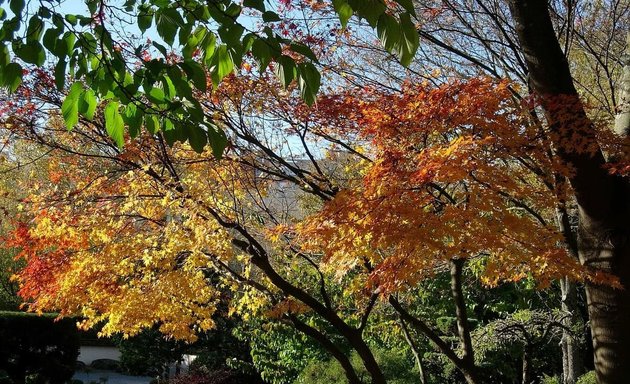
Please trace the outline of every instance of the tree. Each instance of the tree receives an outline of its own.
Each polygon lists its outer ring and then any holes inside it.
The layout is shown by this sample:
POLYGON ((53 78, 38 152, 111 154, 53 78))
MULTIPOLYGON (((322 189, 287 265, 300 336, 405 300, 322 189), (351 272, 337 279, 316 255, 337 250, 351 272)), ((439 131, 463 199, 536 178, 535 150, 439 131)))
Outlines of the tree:
MULTIPOLYGON (((569 179, 580 209, 580 223, 578 249, 582 263, 614 275, 618 278, 622 286, 627 286, 629 282, 627 265, 630 251, 627 239, 628 234, 627 211, 628 184, 626 179, 611 174, 604 168, 607 163, 601 147, 596 140, 592 121, 587 115, 575 89, 567 62, 555 37, 546 2, 539 1, 509 2, 528 66, 531 88, 540 96, 550 124, 557 156, 574 170, 569 179), (576 139, 593 145, 592 151, 577 151, 571 147, 576 139)), ((630 373, 622 362, 627 360, 629 352, 626 347, 630 341, 630 332, 624 324, 630 313, 630 298, 626 290, 618 290, 609 286, 591 283, 586 286, 589 305, 589 314, 592 330, 596 369, 598 380, 604 383, 622 382, 630 373)), ((628 127, 616 127, 615 132, 623 138, 628 127)))
MULTIPOLYGON (((571 167, 574 173, 560 173, 560 180, 567 174, 575 192, 582 211, 583 228, 591 229, 595 228, 595 238, 607 238, 608 233, 614 233, 615 245, 617 245, 617 228, 612 232, 608 229, 621 226, 621 234, 625 233, 623 229, 622 219, 603 219, 612 211, 618 212, 605 203, 613 189, 617 188, 619 197, 624 195, 618 187, 613 188, 613 184, 624 184, 623 180, 616 176, 610 176, 601 167, 605 163, 600 144, 594 141, 595 137, 589 130, 591 122, 580 104, 569 73, 553 29, 546 2, 531 2, 531 8, 524 10, 518 7, 530 4, 529 2, 512 3, 513 18, 518 27, 520 42, 526 53, 525 58, 519 65, 527 66, 532 83, 532 89, 538 93, 547 112, 549 122, 553 159, 559 158, 563 164, 571 167), (532 43, 528 34, 531 29, 540 34, 546 34, 532 43), (592 150, 597 155, 592 159, 585 148, 592 150), (564 97, 560 101, 556 98, 560 93, 564 97), (599 195, 600 192, 605 194, 602 200, 599 195), (532 16, 532 21, 526 18, 532 16), (571 122, 566 118, 570 116, 571 122), (593 227, 593 222, 598 223, 593 227), (554 48, 550 52, 549 47, 554 48), (599 209, 608 207, 606 210, 599 209), (553 55, 548 54, 553 51, 553 55)), ((383 15, 385 8, 379 6, 360 11, 359 15, 364 15, 373 26, 380 27, 380 38, 386 44, 404 54, 399 56, 407 62, 405 54, 415 50, 414 38, 408 33, 409 25, 406 21, 407 16, 402 16, 392 24, 390 19, 383 15), (402 31, 403 38, 388 40, 392 36, 401 36, 394 33, 402 31), (400 49, 408 42, 412 43, 407 45, 406 51, 400 49)), ((121 118, 117 112, 117 103, 106 108, 106 121, 105 128, 110 132, 116 133, 115 137, 120 143, 121 118)), ((71 123, 77 115, 74 100, 80 97, 90 99, 83 104, 92 105, 90 92, 83 92, 77 85, 70 93, 70 100, 64 103, 71 123)), ((596 295, 602 291, 612 299, 617 299, 617 303, 622 313, 625 309, 623 302, 628 302, 622 297, 617 298, 617 292, 605 287, 600 289, 593 285, 588 290, 596 295)), ((591 323, 597 327, 615 316, 602 315, 594 309, 595 320, 591 323)), ((357 5, 337 2, 337 12, 346 17, 351 9, 342 5, 357 5)), ((620 374, 604 372, 604 365, 600 365, 599 373, 602 380, 608 375, 611 381, 620 374)), ((329 312, 327 318, 344 328, 343 324, 339 323, 329 312)), ((149 92, 149 99, 159 96, 159 91, 149 92)), ((257 266, 270 272, 266 263, 262 262, 257 266)), ((173 11, 160 8, 156 15, 173 11)), ((624 340, 623 330, 619 329, 621 337, 616 337, 615 340, 624 340)), ((514 44, 509 44, 510 49, 515 52, 519 51, 514 44)), ((19 9, 20 2, 11 2, 15 9, 19 9)), ((38 44, 26 39, 26 43, 34 47, 38 44)), ((154 120, 150 117, 147 126, 154 126, 154 120)), ((609 274, 613 269, 606 267, 602 271, 609 274)), ((624 276, 618 276, 621 284, 625 284, 624 276)), ((198 146, 201 141, 193 140, 193 147, 198 146)), ((496 26, 501 26, 501 18, 494 22, 496 26)), ((32 32, 38 30, 36 20, 32 32)), ((166 135, 167 140, 173 141, 173 136, 166 135)), ((171 32, 164 31, 163 35, 169 37, 171 32)), ((309 81, 302 81, 303 88, 309 81)), ((310 176, 298 176, 307 180, 310 176)), ((199 136, 205 137, 209 130, 199 136)), ((318 187, 317 192, 323 193, 322 189, 318 187)), ((581 249, 587 249, 586 245, 582 244, 581 249)), ((571 243, 571 239, 567 237, 567 243, 571 243)), ((370 361, 368 354, 363 355, 370 361)), ((284 284, 285 289, 292 288, 284 284)), ((312 185, 319 186, 311 180, 312 185)), ((599 333, 594 332, 596 339, 599 333)), ((16 47, 22 47, 17 42, 16 47)), ((21 53, 27 51, 18 49, 21 53)), ((301 295, 299 291, 292 292, 301 295)), ((303 295, 300 300, 306 299, 303 295)), ((132 110, 131 115, 136 116, 132 110)), ((107 36, 103 34, 98 37, 107 36)), ((276 281, 283 284, 281 280, 276 281)))
MULTIPOLYGON (((531 171, 513 166, 509 161, 530 138, 517 142, 505 121, 523 122, 521 133, 537 134, 520 115, 520 108, 503 97, 510 92, 506 86, 484 79, 392 95, 373 93, 362 106, 346 95, 322 99, 318 110, 309 110, 279 94, 265 79, 230 78, 204 105, 232 134, 234 146, 222 160, 194 155, 186 145, 168 149, 159 135, 145 135, 122 154, 108 137, 101 122, 83 121, 70 133, 54 119, 48 121, 37 110, 27 115, 10 114, 7 126, 15 137, 35 141, 52 150, 48 163, 50 181, 64 180, 63 185, 32 185, 27 219, 33 224, 20 226, 14 240, 29 263, 23 274, 22 293, 35 299, 32 309, 61 308, 68 313, 78 312, 87 317, 86 325, 106 321, 104 332, 122 331, 132 334, 155 323, 165 332, 181 338, 194 337, 193 331, 211 326, 217 295, 215 273, 227 286, 236 286, 240 294, 233 304, 243 313, 267 310, 267 317, 288 323, 315 340, 345 366, 349 381, 356 380, 356 371, 347 358, 344 348, 355 349, 375 383, 381 367, 368 361, 374 356, 365 339, 366 328, 383 294, 406 323, 423 332, 474 382, 477 378, 462 288, 463 258, 491 252, 487 272, 488 282, 524 278, 529 271, 540 278, 582 272, 558 243, 560 238, 531 214, 521 215, 517 212, 537 212, 523 201, 529 199, 543 207, 553 206, 553 198, 544 198, 545 187, 535 184, 531 171), (419 236, 405 228, 382 234, 384 242, 362 247, 341 242, 337 245, 355 248, 343 258, 328 250, 325 259, 308 249, 308 243, 283 230, 288 224, 303 219, 295 213, 287 215, 279 200, 263 198, 273 191, 272 177, 287 181, 324 201, 332 199, 321 213, 323 217, 375 171, 387 176, 383 154, 396 149, 388 135, 401 127, 416 131, 408 132, 409 146, 437 173, 415 180, 418 184, 431 183, 432 188, 415 190, 391 183, 398 169, 391 167, 392 176, 383 178, 395 192, 383 199, 391 208, 399 205, 398 192, 430 203, 416 220, 432 224, 434 232, 457 238, 459 245, 476 244, 467 254, 440 246, 437 236, 426 258, 419 254, 397 277, 388 266, 399 256, 391 251, 392 245, 407 247, 411 242, 386 236, 419 236), (355 137, 356 126, 382 134, 374 146, 377 163, 358 152, 347 156, 365 157, 362 165, 336 158, 332 165, 314 158, 299 162, 276 151, 257 130, 256 123, 243 120, 262 103, 279 105, 266 111, 288 119, 290 130, 301 132, 308 118, 308 134, 336 143, 333 133, 355 137), (444 265, 451 265, 451 291, 455 301, 460 343, 469 352, 461 359, 453 346, 405 307, 412 298, 396 287, 415 283, 423 276, 444 265), (468 213, 488 219, 487 238, 466 239, 470 231, 439 227, 445 213, 457 218, 459 209, 462 222, 468 213), (409 120, 389 121, 390 126, 377 126, 382 107, 409 109, 409 120), (450 160, 471 157, 468 167, 479 167, 476 179, 468 177, 466 168, 450 168, 450 160), (537 255, 542 244, 529 241, 527 235, 535 231, 548 237, 549 254, 537 255), (483 213, 494 205, 518 208, 495 217, 483 213), (511 237, 499 238, 492 232, 504 224, 514 233, 511 237), (446 194, 465 202, 467 192, 474 198, 465 205, 452 204, 446 194), (348 276, 346 290, 333 289, 340 276, 348 276), (265 220, 284 225, 275 231, 263 224, 265 220), (518 175, 523 184, 511 183, 506 175, 518 175), (505 257, 491 247, 511 249, 505 257), (355 253, 356 249, 371 258, 366 262, 355 253), (353 304, 344 304, 343 296, 351 294, 353 304), (436 251, 444 259, 431 261, 436 251), (362 312, 344 310, 358 305, 362 312), (521 269, 509 269, 515 263, 514 256, 521 269), (477 147, 482 158, 474 160, 477 147), (488 169, 478 165, 487 160, 488 169), (335 113, 340 107, 346 116, 335 113)), ((33 85, 32 104, 53 103, 62 99, 49 92, 50 87, 33 85)), ((51 79, 43 71, 35 84, 51 79)), ((413 173, 402 157, 399 166, 413 173)), ((544 162, 547 156, 541 151, 539 161, 544 162)), ((332 218, 343 220, 344 211, 332 218)))
MULTIPOLYGON (((145 1, 129 0, 120 6, 97 0, 85 0, 86 12, 75 14, 65 12, 53 3, 39 2, 39 6, 27 7, 24 0, 11 0, 8 10, 2 6, 0 16, 4 20, 1 35, 0 84, 14 92, 22 82, 24 65, 42 66, 48 57, 54 57, 55 65, 54 78, 56 87, 63 90, 69 73, 73 82, 62 106, 62 113, 69 130, 77 124, 79 115, 93 119, 98 96, 107 101, 107 133, 121 148, 126 125, 131 136, 136 137, 143 126, 152 133, 159 131, 173 131, 166 135, 169 143, 188 140, 198 152, 209 142, 218 157, 226 146, 226 137, 211 119, 206 119, 201 106, 193 96, 193 86, 200 91, 207 90, 206 70, 215 88, 224 77, 241 67, 244 57, 250 53, 257 61, 260 71, 264 71, 272 62, 282 84, 286 87, 295 79, 299 85, 300 93, 307 104, 313 104, 320 84, 320 75, 314 64, 318 59, 308 45, 286 39, 274 31, 274 23, 281 21, 277 13, 268 9, 263 0, 239 1, 224 0, 208 4, 202 1, 190 0, 172 3, 157 0, 145 1), (119 29, 120 25, 135 25, 141 34, 154 29, 162 42, 140 43, 134 33, 119 29), (259 23, 252 28, 242 15, 255 15, 259 23), (173 52, 182 53, 176 59, 173 52)), ((387 6, 381 1, 339 0, 334 5, 343 26, 354 12, 386 33, 385 45, 407 64, 411 61, 418 46, 418 39, 411 18, 415 13, 409 0, 401 1, 391 5, 403 9, 398 19, 386 12, 387 6)))

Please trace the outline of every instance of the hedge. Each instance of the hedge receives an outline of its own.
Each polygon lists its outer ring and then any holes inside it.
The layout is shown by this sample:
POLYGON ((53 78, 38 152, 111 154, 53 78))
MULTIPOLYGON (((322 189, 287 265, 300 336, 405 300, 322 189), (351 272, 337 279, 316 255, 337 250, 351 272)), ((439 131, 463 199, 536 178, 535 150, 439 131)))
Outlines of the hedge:
POLYGON ((70 379, 73 375, 77 358, 79 354, 79 336, 74 319, 66 319, 56 320, 56 315, 52 314, 37 315, 29 313, 0 311, 0 372, 4 370, 14 383, 24 383, 28 376, 30 381, 54 384, 61 384, 70 379))

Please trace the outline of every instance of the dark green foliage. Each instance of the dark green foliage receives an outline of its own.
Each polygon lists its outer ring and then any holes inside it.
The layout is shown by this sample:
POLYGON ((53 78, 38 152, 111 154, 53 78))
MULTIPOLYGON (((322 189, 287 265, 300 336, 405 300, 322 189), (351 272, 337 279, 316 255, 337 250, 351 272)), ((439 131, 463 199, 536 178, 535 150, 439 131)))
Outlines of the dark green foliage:
POLYGON ((121 370, 121 364, 119 361, 111 359, 97 359, 92 361, 90 365, 91 368, 101 370, 107 370, 111 371, 120 372, 121 370))
POLYGON ((267 383, 274 384, 291 383, 307 365, 311 361, 325 361, 329 358, 328 354, 324 351, 311 339, 286 325, 282 324, 254 320, 243 324, 234 331, 239 340, 247 341, 251 349, 251 356, 255 369, 267 383))
POLYGON ((193 371, 187 374, 177 376, 167 382, 170 384, 263 384, 262 380, 258 377, 254 375, 246 374, 232 370, 226 369, 222 369, 213 371, 199 370, 193 371))
POLYGON ((190 353, 198 356, 193 363, 193 367, 198 368, 203 368, 209 371, 219 370, 229 368, 246 373, 255 372, 251 361, 250 350, 247 344, 237 339, 232 333, 234 325, 233 321, 220 318, 216 320, 217 328, 202 335, 196 344, 191 348, 190 353))
MULTIPOLYGON (((383 371, 388 383, 393 384, 415 384, 419 382, 420 378, 411 358, 403 354, 392 351, 380 349, 374 349, 375 357, 383 371)), ((332 359, 324 362, 316 360, 313 361, 302 371, 294 382, 296 384, 312 384, 347 383, 344 372, 340 364, 336 360, 332 359)), ((370 383, 369 376, 366 370, 357 354, 353 353, 351 356, 351 362, 363 382, 370 383)))
POLYGON ((23 383, 28 376, 32 382, 47 382, 51 384, 63 383, 72 377, 79 352, 79 338, 74 319, 63 319, 55 322, 55 315, 44 315, 40 316, 19 312, 0 312, 0 366, 0 372, 4 370, 14 383, 23 383))
POLYGON ((21 302, 21 300, 17 294, 18 288, 17 282, 11 281, 11 277, 24 263, 22 259, 18 261, 14 260, 15 250, 9 249, 0 249, 0 310, 14 311, 18 309, 21 302))
POLYGON ((121 354, 121 363, 123 372, 134 375, 141 375, 156 376, 162 373, 165 367, 171 362, 178 360, 186 347, 185 343, 172 340, 168 340, 156 329, 148 329, 135 336, 128 339, 121 340, 118 344, 121 354))
POLYGON ((155 376, 161 374, 166 366, 177 361, 185 354, 196 355, 197 357, 192 366, 193 369, 207 372, 220 371, 233 371, 233 374, 255 374, 247 344, 240 341, 232 335, 234 320, 219 317, 215 320, 216 328, 199 336, 198 340, 192 344, 165 338, 156 328, 148 329, 133 337, 119 340, 118 345, 121 352, 121 361, 123 370, 130 374, 155 376))
POLYGON ((100 331, 100 327, 96 328, 92 328, 87 330, 79 330, 80 344, 82 346, 91 346, 110 347, 114 347, 118 345, 115 339, 110 337, 99 337, 98 334, 100 331))

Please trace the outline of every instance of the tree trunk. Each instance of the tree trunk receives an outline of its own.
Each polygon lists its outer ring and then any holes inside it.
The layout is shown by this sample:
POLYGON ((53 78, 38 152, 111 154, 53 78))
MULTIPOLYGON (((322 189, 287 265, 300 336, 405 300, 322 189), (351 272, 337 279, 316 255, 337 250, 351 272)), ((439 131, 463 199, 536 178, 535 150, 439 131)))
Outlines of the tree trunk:
POLYGON ((621 59, 623 66, 621 77, 618 85, 619 93, 617 101, 617 113, 615 121, 615 131, 619 136, 630 136, 630 30, 627 34, 627 45, 625 53, 621 59))
POLYGON ((525 345, 523 350, 522 363, 522 384, 531 384, 531 371, 530 362, 531 350, 531 346, 527 345, 525 345))
POLYGON ((400 322, 404 337, 411 350, 417 365, 419 373, 420 381, 421 384, 427 384, 427 379, 422 362, 422 358, 418 349, 404 321, 405 320, 400 319, 400 322))
POLYGON ((389 296, 389 302, 399 315, 400 315, 401 321, 405 321, 412 326, 419 332, 426 336, 429 340, 433 342, 439 350, 442 353, 455 365, 464 376, 468 384, 477 384, 481 382, 478 376, 477 367, 473 364, 469 364, 470 360, 465 362, 463 359, 458 356, 449 343, 445 342, 441 337, 422 320, 412 315, 406 310, 402 306, 398 300, 393 296, 389 296))
POLYGON ((596 270, 614 275, 626 289, 615 289, 607 285, 588 283, 586 287, 587 299, 594 349, 595 366, 599 384, 627 383, 630 376, 630 284, 630 247, 628 239, 630 234, 630 224, 629 190, 627 181, 610 175, 604 168, 606 162, 601 149, 596 143, 592 121, 588 118, 574 86, 567 61, 559 45, 550 19, 547 0, 508 0, 529 72, 531 88, 540 98, 553 134, 556 153, 572 170, 569 180, 575 194, 579 208, 578 251, 582 263, 596 270))
MULTIPOLYGON (((566 277, 560 280, 561 298, 561 307, 562 311, 565 316, 562 320, 562 323, 567 329, 563 329, 563 333, 561 341, 563 368, 562 380, 563 384, 575 384, 577 380, 585 371, 583 357, 578 335, 573 334, 568 329, 573 329, 576 325, 581 325, 583 321, 579 313, 577 295, 577 285, 566 277)), ((563 234, 566 245, 570 252, 576 259, 579 258, 578 253, 577 239, 575 234, 572 230, 566 206, 563 202, 557 209, 558 228, 563 234)), ((559 183, 563 183, 562 179, 559 183)))
MULTIPOLYGON (((564 328, 561 343, 563 355, 563 384, 575 384, 579 376, 584 373, 584 365, 579 341, 576 336, 564 328)), ((562 322, 565 327, 572 328, 577 324, 581 323, 581 319, 577 311, 577 286, 567 278, 561 279, 561 294, 562 298, 561 307, 563 312, 566 316, 562 322)))
POLYGON ((348 357, 333 343, 322 333, 316 329, 299 320, 295 315, 289 315, 289 318, 297 330, 312 338, 322 345, 339 363, 341 365, 349 384, 360 384, 362 383, 357 374, 348 357))
POLYGON ((463 353, 461 357, 462 364, 468 368, 463 372, 468 383, 474 383, 478 381, 477 374, 477 368, 474 362, 474 354, 470 332, 470 328, 468 320, 462 285, 462 276, 465 259, 452 259, 450 262, 451 288, 451 293, 455 304, 458 335, 462 345, 463 353))
POLYGON ((357 353, 371 378, 372 384, 386 384, 386 379, 372 352, 369 347, 363 339, 361 330, 356 329, 351 327, 340 318, 333 309, 328 308, 306 292, 290 283, 277 273, 269 261, 267 257, 258 255, 252 258, 252 263, 260 269, 274 285, 280 289, 289 296, 295 298, 305 304, 324 319, 340 333, 357 353))

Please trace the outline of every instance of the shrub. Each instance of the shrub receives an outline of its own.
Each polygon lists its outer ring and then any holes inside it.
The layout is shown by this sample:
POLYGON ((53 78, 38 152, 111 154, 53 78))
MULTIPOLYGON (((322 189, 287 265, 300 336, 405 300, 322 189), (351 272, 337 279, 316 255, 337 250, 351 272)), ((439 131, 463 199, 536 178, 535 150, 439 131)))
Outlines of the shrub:
POLYGON ((68 319, 55 320, 55 315, 38 315, 20 312, 0 312, 0 371, 5 371, 8 377, 14 382, 47 382, 51 384, 62 384, 72 377, 79 352, 79 341, 78 332, 74 320, 68 319))
POLYGON ((597 380, 595 371, 590 371, 585 374, 579 377, 576 384, 597 384, 597 380))
POLYGON ((121 364, 119 361, 111 359, 97 359, 92 361, 90 365, 91 368, 96 369, 102 370, 119 371, 121 370, 121 364))
POLYGON ((219 370, 210 371, 202 370, 198 370, 185 374, 177 376, 169 380, 168 384, 241 384, 245 383, 250 384, 262 384, 262 381, 258 377, 227 369, 221 369, 219 370))
MULTIPOLYGON (((419 382, 419 375, 413 364, 412 360, 405 356, 388 350, 378 349, 374 349, 375 357, 387 379, 387 382, 393 384, 414 384, 419 382)), ((318 361, 314 361, 305 368, 294 382, 294 384, 316 384, 347 383, 344 370, 335 359, 324 362, 318 361)), ((351 356, 351 362, 360 378, 367 382, 369 377, 367 371, 361 362, 357 354, 354 351, 351 356)))
POLYGON ((541 381, 541 384, 560 384, 560 379, 556 376, 549 376, 545 374, 544 374, 541 381))

